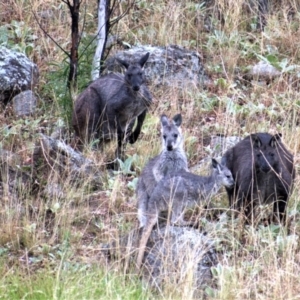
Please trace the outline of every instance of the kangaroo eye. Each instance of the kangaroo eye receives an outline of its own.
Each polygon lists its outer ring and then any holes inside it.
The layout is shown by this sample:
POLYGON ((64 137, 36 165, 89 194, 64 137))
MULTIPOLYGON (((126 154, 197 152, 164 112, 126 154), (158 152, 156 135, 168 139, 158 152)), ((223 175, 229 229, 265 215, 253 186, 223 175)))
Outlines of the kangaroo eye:
POLYGON ((270 158, 271 157, 274 157, 274 153, 269 153, 270 158))
POLYGON ((163 135, 164 140, 166 140, 166 135, 163 135))
POLYGON ((174 134, 173 137, 176 138, 179 136, 176 134, 174 134))
POLYGON ((141 76, 142 76, 142 72, 139 72, 138 75, 141 76))

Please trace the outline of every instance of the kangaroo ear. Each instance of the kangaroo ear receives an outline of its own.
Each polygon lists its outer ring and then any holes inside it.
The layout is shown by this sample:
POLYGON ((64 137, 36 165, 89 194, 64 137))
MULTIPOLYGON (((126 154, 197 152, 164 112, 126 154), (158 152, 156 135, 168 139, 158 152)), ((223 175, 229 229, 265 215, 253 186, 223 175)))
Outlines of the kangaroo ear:
POLYGON ((269 143, 269 144, 271 147, 275 147, 277 143, 281 141, 282 134, 281 133, 277 133, 279 134, 276 134, 273 136, 272 137, 269 143))
POLYGON ((129 63, 119 58, 116 58, 117 61, 127 69, 128 69, 129 65, 129 63))
POLYGON ((212 167, 215 169, 219 169, 219 164, 216 159, 212 158, 212 167))
POLYGON ((173 118, 173 122, 178 128, 182 123, 182 118, 181 114, 176 114, 173 118))
POLYGON ((251 134, 250 137, 254 148, 260 148, 262 144, 262 143, 259 137, 255 134, 251 134))
POLYGON ((212 166, 214 170, 218 171, 219 175, 222 171, 222 167, 218 162, 216 159, 212 158, 212 166))
POLYGON ((226 166, 227 162, 227 157, 226 156, 222 156, 221 161, 221 165, 226 166))
POLYGON ((164 113, 161 117, 161 122, 162 126, 166 126, 169 125, 169 121, 166 115, 164 113))
POLYGON ((143 68, 144 65, 148 59, 150 54, 148 51, 143 57, 142 56, 139 62, 140 66, 143 68))

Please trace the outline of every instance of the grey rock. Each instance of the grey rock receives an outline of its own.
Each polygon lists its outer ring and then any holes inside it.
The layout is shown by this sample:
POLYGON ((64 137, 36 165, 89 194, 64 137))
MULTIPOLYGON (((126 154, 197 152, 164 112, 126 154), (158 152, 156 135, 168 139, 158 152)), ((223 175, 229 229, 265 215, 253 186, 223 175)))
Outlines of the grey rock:
POLYGON ((211 140, 209 146, 205 149, 209 152, 209 156, 205 157, 197 164, 190 168, 191 171, 194 172, 199 170, 206 169, 211 162, 211 157, 213 157, 217 159, 221 159, 221 158, 226 151, 237 144, 242 138, 237 136, 220 136, 216 135, 218 136, 211 136, 211 140))
POLYGON ((11 50, 5 47, 0 47, 0 102, 6 103, 12 99, 16 95, 22 91, 29 90, 33 90, 38 83, 39 73, 37 65, 32 62, 22 53, 11 50))
POLYGON ((50 137, 57 140, 67 140, 68 138, 68 130, 66 125, 63 119, 59 118, 54 126, 53 130, 50 137))
POLYGON ((57 183, 48 182, 43 191, 43 194, 49 199, 61 199, 67 196, 61 184, 57 183))
POLYGON ((242 138, 237 136, 227 136, 229 137, 221 136, 212 136, 211 138, 210 147, 212 152, 212 156, 215 157, 222 157, 225 152, 230 148, 236 145, 242 138))
POLYGON ((89 182, 91 188, 96 189, 102 188, 103 177, 99 170, 99 167, 91 160, 85 157, 64 142, 40 133, 40 140, 37 144, 34 151, 33 158, 35 170, 39 170, 40 174, 35 174, 36 179, 41 174, 49 178, 50 175, 56 174, 57 182, 52 181, 50 187, 46 186, 45 194, 49 195, 62 197, 63 193, 61 183, 68 188, 68 182, 72 185, 77 185, 89 182))
POLYGON ((37 103, 37 99, 33 92, 31 90, 27 90, 27 91, 22 92, 14 97, 13 100, 13 108, 16 115, 20 117, 21 116, 27 116, 33 114, 35 111, 37 103))
POLYGON ((260 62, 252 67, 249 73, 254 79, 269 80, 273 79, 280 76, 281 74, 281 72, 269 63, 262 61, 260 61, 260 62))
POLYGON ((28 192, 30 189, 32 180, 30 175, 22 169, 21 165, 22 161, 19 155, 9 151, 0 148, 0 200, 6 199, 13 200, 17 200, 24 197, 24 191, 28 192))
POLYGON ((62 127, 62 126, 60 127, 56 127, 52 133, 51 134, 51 138, 64 140, 67 139, 68 133, 68 131, 66 127, 62 127))
POLYGON ((153 46, 137 46, 130 49, 118 52, 106 60, 106 72, 121 72, 121 67, 116 60, 116 58, 124 60, 129 60, 134 59, 134 57, 140 56, 146 52, 150 52, 150 56, 144 67, 146 80, 155 85, 160 85, 173 86, 174 84, 178 86, 184 86, 189 83, 193 85, 202 85, 207 79, 204 69, 202 58, 198 52, 189 50, 177 45, 170 45, 165 47, 153 46))
MULTIPOLYGON (((189 227, 166 226, 162 224, 160 227, 152 231, 147 243, 147 249, 144 259, 144 263, 140 271, 144 283, 159 291, 166 285, 171 285, 176 286, 182 284, 186 284, 187 280, 191 280, 191 298, 203 299, 204 290, 207 285, 211 287, 215 285, 212 274, 211 269, 217 265, 219 261, 215 247, 217 241, 208 234, 204 234, 193 228, 189 227)), ((141 229, 135 228, 126 235, 118 238, 107 244, 101 244, 102 254, 109 259, 115 259, 135 263, 136 261, 135 254, 137 250, 141 233, 141 229)))
POLYGON ((143 278, 154 288, 160 289, 164 283, 179 284, 192 279, 191 286, 191 297, 199 296, 205 287, 213 284, 212 277, 211 268, 217 265, 218 261, 214 244, 214 240, 208 236, 190 227, 185 227, 167 226, 153 231, 152 232, 147 245, 150 250, 146 253, 143 268, 143 278))

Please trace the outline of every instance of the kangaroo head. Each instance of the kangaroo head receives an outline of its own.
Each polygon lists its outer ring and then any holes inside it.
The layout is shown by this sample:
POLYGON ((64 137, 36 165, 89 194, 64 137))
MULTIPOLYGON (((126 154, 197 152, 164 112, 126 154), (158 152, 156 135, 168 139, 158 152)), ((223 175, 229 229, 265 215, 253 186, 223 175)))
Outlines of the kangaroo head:
POLYGON ((173 151, 173 150, 183 146, 183 138, 181 128, 180 126, 182 122, 182 119, 181 114, 176 114, 173 118, 171 122, 169 120, 166 115, 162 115, 161 118, 161 131, 163 142, 164 148, 168 151, 173 151))
POLYGON ((266 135, 260 138, 257 134, 253 134, 249 137, 251 137, 252 146, 253 150, 253 154, 255 169, 264 173, 269 173, 272 169, 276 169, 279 163, 278 156, 278 150, 280 146, 278 144, 281 138, 281 134, 277 134, 272 136, 266 135))
POLYGON ((148 60, 150 54, 149 52, 142 56, 138 62, 130 63, 126 61, 117 58, 117 61, 121 64, 126 68, 126 72, 124 76, 127 83, 132 89, 134 91, 139 91, 141 86, 142 85, 143 85, 145 81, 143 67, 147 60, 148 60))
POLYGON ((234 180, 231 172, 227 167, 225 164, 225 163, 224 159, 221 164, 216 160, 213 157, 212 161, 212 165, 214 174, 216 177, 216 181, 227 187, 232 187, 234 184, 234 180))

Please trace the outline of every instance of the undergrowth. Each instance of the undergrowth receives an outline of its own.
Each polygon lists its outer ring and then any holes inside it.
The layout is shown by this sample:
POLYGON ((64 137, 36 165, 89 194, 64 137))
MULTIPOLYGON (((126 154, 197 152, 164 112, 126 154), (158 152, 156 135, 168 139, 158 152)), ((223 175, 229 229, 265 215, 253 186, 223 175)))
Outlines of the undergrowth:
MULTIPOLYGON (((90 178, 75 182, 54 171, 43 174, 43 162, 36 162, 33 168, 33 154, 41 132, 49 135, 60 126, 68 132, 62 136, 68 142, 72 140, 72 129, 68 123, 73 101, 67 91, 68 62, 65 55, 41 29, 34 17, 35 12, 45 31, 66 51, 71 47, 69 11, 63 1, 12 0, 0 2, 3 9, 0 13, 0 44, 24 52, 39 66, 40 82, 37 92, 40 100, 36 116, 18 120, 11 112, 10 106, 1 109, 0 150, 9 152, 1 162, 2 199, 0 205, 0 299, 180 299, 189 284, 167 285, 159 291, 148 288, 136 274, 132 274, 122 260, 108 261, 102 250, 102 244, 114 241, 137 225, 135 187, 141 171, 148 160, 160 152, 159 117, 164 112, 170 117, 181 111, 189 166, 194 167, 204 158, 210 155, 209 140, 212 135, 220 134, 243 137, 254 132, 282 133, 284 143, 294 153, 297 173, 293 193, 289 201, 287 226, 260 224, 256 227, 241 225, 240 220, 231 216, 224 191, 207 206, 199 209, 193 217, 198 219, 202 229, 210 233, 216 241, 219 263, 212 268, 214 282, 205 289, 207 299, 299 299, 300 285, 298 273, 300 261, 299 242, 299 180, 298 175, 300 142, 299 119, 300 99, 299 94, 300 56, 299 11, 289 12, 299 4, 292 0, 283 0, 280 9, 271 1, 267 25, 264 31, 257 31, 257 16, 247 1, 216 1, 210 9, 204 1, 137 1, 126 17, 120 20, 112 32, 120 37, 125 45, 149 44, 159 46, 177 44, 201 53, 208 80, 205 87, 186 88, 149 86, 155 100, 143 126, 141 137, 134 145, 128 145, 126 149, 127 160, 121 164, 121 170, 113 174, 107 172, 105 164, 113 154, 115 144, 107 145, 104 154, 87 146, 82 153, 94 162, 103 175, 102 190, 93 190, 90 178), (282 73, 272 81, 245 80, 244 74, 259 61, 267 61, 282 73), (26 185, 17 179, 11 191, 6 180, 10 170, 5 163, 10 162, 29 175, 26 185), (50 194, 42 190, 46 186, 59 185, 58 193, 50 194)), ((90 79, 90 70, 95 44, 87 48, 96 31, 96 3, 82 1, 81 17, 82 40, 78 76, 78 94, 86 87, 90 79)), ((116 14, 124 11, 129 3, 120 0, 116 14)))

